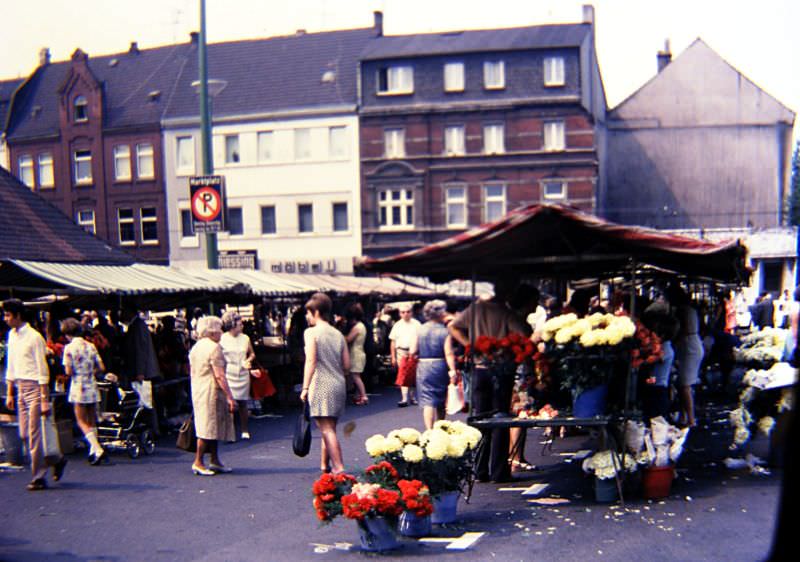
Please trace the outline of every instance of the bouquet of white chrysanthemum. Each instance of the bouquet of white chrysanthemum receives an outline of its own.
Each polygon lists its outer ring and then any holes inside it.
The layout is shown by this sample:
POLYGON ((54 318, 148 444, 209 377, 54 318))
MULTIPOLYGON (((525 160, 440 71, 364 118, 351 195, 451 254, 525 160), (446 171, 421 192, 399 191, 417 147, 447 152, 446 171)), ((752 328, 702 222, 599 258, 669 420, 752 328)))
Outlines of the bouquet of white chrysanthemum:
POLYGON ((609 450, 605 450, 598 452, 584 460, 582 466, 583 470, 588 473, 592 473, 599 479, 609 479, 614 478, 623 471, 632 472, 636 471, 637 467, 637 462, 635 457, 626 453, 621 455, 609 450))
POLYGON ((734 358, 741 363, 758 368, 768 367, 782 360, 785 352, 786 340, 790 333, 789 330, 767 327, 744 336, 740 341, 740 345, 734 349, 734 358))

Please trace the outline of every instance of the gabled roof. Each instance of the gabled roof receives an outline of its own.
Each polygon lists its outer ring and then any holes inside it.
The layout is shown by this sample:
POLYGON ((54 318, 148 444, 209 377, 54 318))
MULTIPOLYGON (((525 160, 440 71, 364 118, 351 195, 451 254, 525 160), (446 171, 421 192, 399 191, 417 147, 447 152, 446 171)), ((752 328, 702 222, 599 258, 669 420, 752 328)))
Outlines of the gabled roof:
POLYGON ((0 241, 0 262, 15 259, 51 262, 107 264, 131 264, 134 260, 130 255, 111 247, 103 241, 86 232, 55 207, 33 192, 0 166, 0 241))
POLYGON ((561 24, 485 30, 478 30, 378 37, 369 43, 362 53, 361 60, 370 60, 415 57, 431 55, 482 52, 524 50, 547 48, 561 48, 580 47, 584 40, 591 30, 591 24, 561 24))
POLYGON ((623 127, 636 126, 637 122, 644 126, 677 127, 688 126, 766 124, 779 123, 794 123, 795 113, 754 83, 707 45, 702 39, 698 38, 684 51, 655 76, 610 112, 608 116, 610 121, 629 121, 623 127))
POLYGON ((16 89, 25 79, 20 78, 18 79, 0 81, 0 133, 2 133, 5 125, 7 114, 13 93, 16 89))

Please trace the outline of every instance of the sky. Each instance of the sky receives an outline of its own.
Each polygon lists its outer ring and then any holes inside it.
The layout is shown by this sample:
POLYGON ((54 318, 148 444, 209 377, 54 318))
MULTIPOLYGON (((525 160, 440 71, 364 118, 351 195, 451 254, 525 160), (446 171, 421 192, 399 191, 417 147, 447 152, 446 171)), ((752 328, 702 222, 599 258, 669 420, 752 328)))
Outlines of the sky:
MULTIPOLYGON (((800 62, 792 54, 799 51, 800 2, 796 0, 587 0, 289 0, 206 0, 208 42, 214 42, 291 34, 300 28, 309 32, 372 26, 374 10, 384 12, 384 31, 387 35, 544 24, 581 22, 583 3, 593 3, 595 10, 597 52, 609 108, 613 108, 649 80, 656 73, 656 54, 669 38, 674 59, 698 37, 751 80, 794 112, 800 109, 800 62)), ((2 1, 3 30, 0 34, 0 80, 28 75, 37 66, 39 49, 49 47, 53 61, 66 60, 78 46, 91 56, 126 51, 133 40, 141 49, 188 40, 189 32, 199 28, 199 0, 60 0, 2 1)), ((800 128, 796 122, 795 139, 800 128)))

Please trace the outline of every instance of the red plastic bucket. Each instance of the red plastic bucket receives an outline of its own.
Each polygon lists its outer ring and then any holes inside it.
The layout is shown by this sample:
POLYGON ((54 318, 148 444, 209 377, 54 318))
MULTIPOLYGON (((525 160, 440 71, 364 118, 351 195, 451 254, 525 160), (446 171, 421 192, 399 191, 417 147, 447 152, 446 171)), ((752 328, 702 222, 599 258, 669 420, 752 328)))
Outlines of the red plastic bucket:
POLYGON ((674 476, 674 468, 671 466, 664 467, 648 467, 644 469, 642 479, 642 494, 645 499, 660 499, 669 496, 671 486, 674 476))

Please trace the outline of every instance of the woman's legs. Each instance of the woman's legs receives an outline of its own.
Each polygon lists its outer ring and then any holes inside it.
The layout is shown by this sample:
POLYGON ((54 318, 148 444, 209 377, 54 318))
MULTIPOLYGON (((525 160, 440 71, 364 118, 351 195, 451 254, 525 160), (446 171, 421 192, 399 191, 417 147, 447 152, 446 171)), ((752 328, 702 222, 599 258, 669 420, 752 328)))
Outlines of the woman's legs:
POLYGON ((249 428, 248 423, 249 419, 248 400, 238 400, 238 406, 240 423, 240 427, 242 435, 247 434, 247 438, 249 438, 249 428))
POLYGON ((204 459, 205 454, 211 452, 211 446, 216 444, 216 441, 206 440, 201 438, 197 438, 197 446, 195 458, 194 462, 194 466, 198 467, 205 468, 204 459))
POLYGON ((445 419, 446 415, 445 406, 427 406, 423 406, 423 418, 426 429, 432 429, 436 421, 445 419))
POLYGON ((694 403, 693 390, 692 386, 680 386, 681 415, 682 421, 689 427, 694 427, 696 424, 694 403))
POLYGON ((79 426, 90 446, 90 455, 97 457, 103 454, 103 449, 98 439, 95 420, 96 420, 95 404, 74 404, 74 409, 76 420, 79 426))
POLYGON ((340 444, 336 432, 337 419, 332 417, 318 417, 314 419, 321 433, 323 443, 322 456, 323 454, 322 463, 329 459, 331 467, 333 473, 343 472, 344 468, 340 444))
POLYGON ((357 372, 351 372, 350 376, 358 394, 357 400, 361 402, 366 402, 367 398, 365 386, 361 377, 361 373, 357 372))

